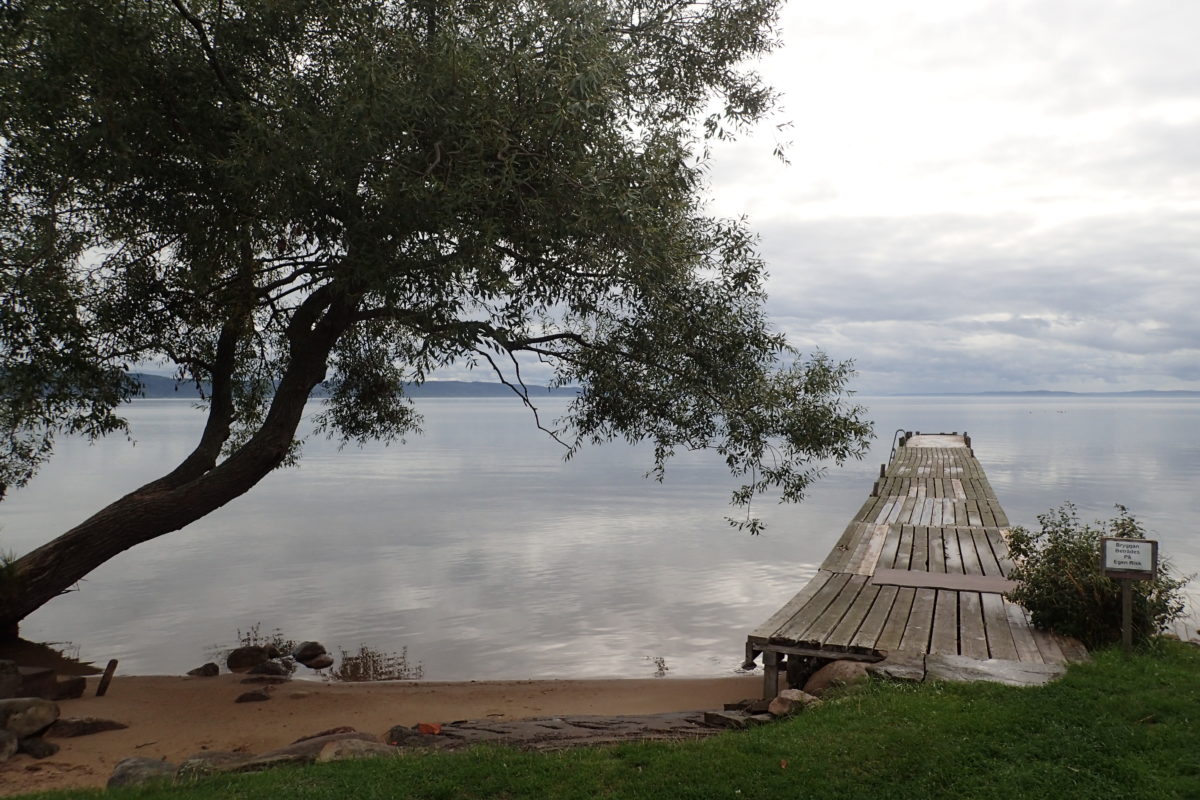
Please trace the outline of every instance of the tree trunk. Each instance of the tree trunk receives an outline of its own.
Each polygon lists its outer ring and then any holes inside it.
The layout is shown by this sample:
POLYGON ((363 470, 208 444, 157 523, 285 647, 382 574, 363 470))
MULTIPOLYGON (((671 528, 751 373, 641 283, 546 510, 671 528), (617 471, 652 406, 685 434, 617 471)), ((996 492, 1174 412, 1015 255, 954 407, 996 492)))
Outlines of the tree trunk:
POLYGON ((94 569, 133 546, 180 529, 247 492, 285 459, 289 452, 306 403, 313 388, 326 376, 327 358, 338 336, 348 325, 349 311, 334 309, 304 335, 292 340, 290 362, 282 377, 262 425, 250 440, 224 461, 191 480, 176 485, 162 477, 117 500, 62 535, 14 561, 16 590, 12 599, 0 608, 0 637, 15 637, 20 621, 52 599, 65 592, 94 569))

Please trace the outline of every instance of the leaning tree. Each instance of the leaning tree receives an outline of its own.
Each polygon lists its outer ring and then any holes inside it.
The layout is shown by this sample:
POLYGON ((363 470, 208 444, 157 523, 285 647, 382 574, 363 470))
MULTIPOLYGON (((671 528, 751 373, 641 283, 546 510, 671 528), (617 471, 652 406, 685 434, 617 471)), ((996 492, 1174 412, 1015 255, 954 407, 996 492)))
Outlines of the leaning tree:
POLYGON ((763 266, 743 223, 712 218, 704 212, 706 143, 755 123, 771 110, 776 97, 744 63, 775 46, 776 0, 6 0, 0 13, 0 299, 0 487, 26 484, 63 434, 96 437, 125 428, 119 408, 140 390, 133 373, 147 364, 168 365, 203 391, 208 420, 193 450, 175 468, 7 565, 0 629, 9 629, 99 565, 139 543, 181 528, 246 492, 271 471, 297 457, 297 425, 314 388, 328 388, 320 427, 345 440, 396 439, 418 420, 402 388, 450 365, 479 364, 525 395, 520 366, 539 360, 559 384, 581 387, 555 431, 571 448, 618 438, 653 441, 656 473, 678 447, 716 449, 739 478, 738 504, 769 488, 796 501, 824 463, 861 455, 871 430, 845 392, 850 369, 819 354, 801 359, 764 319, 763 266))

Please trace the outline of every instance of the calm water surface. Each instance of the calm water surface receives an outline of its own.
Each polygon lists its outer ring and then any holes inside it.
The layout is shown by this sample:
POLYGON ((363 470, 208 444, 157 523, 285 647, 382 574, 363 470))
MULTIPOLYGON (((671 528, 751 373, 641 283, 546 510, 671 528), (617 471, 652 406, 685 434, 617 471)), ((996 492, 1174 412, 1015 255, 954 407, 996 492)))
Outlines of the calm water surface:
MULTIPOLYGON (((339 449, 321 438, 308 441, 300 467, 276 472, 250 493, 184 530, 139 546, 96 570, 78 589, 36 612, 21 629, 25 638, 73 643, 87 660, 120 659, 123 673, 179 673, 198 665, 253 625, 296 639, 316 638, 332 649, 402 652, 431 680, 619 676, 650 677, 664 661, 669 677, 731 674, 741 661, 743 639, 808 579, 867 495, 896 430, 967 431, 1012 523, 1036 525, 1036 515, 1071 499, 1086 520, 1111 517, 1114 503, 1128 505, 1184 573, 1200 572, 1200 400, 926 398, 864 398, 879 435, 868 458, 830 472, 801 506, 758 505, 770 528, 759 538, 734 531, 724 520, 732 483, 715 457, 685 453, 670 467, 663 485, 644 479, 649 451, 617 444, 591 449, 564 464, 560 447, 535 430, 527 412, 507 399, 422 400, 425 433, 396 446, 339 449)), ((136 446, 117 438, 93 446, 68 440, 34 484, 0 503, 0 547, 23 553, 76 523, 100 506, 173 466, 192 446, 203 420, 187 401, 144 400, 129 408, 136 446)), ((556 398, 543 404, 550 415, 565 402, 556 398)))

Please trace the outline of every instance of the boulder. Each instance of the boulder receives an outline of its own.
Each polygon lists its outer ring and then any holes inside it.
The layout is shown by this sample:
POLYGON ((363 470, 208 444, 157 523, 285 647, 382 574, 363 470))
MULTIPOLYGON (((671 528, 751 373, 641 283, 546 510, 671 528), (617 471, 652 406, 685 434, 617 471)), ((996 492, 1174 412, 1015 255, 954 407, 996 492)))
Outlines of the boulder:
POLYGON ((253 757, 238 766, 231 766, 221 771, 227 772, 257 772, 281 766, 312 763, 314 756, 306 756, 295 754, 282 753, 284 754, 265 754, 253 757))
POLYGON ((363 758, 385 756, 396 756, 400 751, 396 748, 379 742, 354 739, 343 739, 329 742, 320 750, 315 759, 317 763, 363 758))
POLYGON ((270 695, 265 691, 258 690, 243 693, 235 699, 236 703, 260 702, 270 700, 270 695))
POLYGON ((810 706, 820 704, 821 700, 815 696, 799 690, 791 689, 785 689, 771 701, 767 709, 768 713, 775 717, 787 716, 801 711, 810 706))
POLYGON ((787 689, 780 692, 780 696, 784 697, 805 706, 821 705, 822 701, 815 696, 798 689, 787 689))
POLYGON ((285 677, 290 675, 290 670, 280 662, 272 660, 268 660, 254 666, 247 670, 247 674, 278 677, 285 677))
POLYGON ((842 660, 832 662, 822 667, 809 678, 804 687, 804 692, 819 697, 831 688, 865 682, 868 678, 865 663, 856 661, 842 660))
POLYGON ((223 751, 205 751, 188 756, 178 767, 175 774, 177 778, 190 779, 226 772, 238 770, 255 757, 249 754, 223 751))
POLYGON ((17 696, 18 691, 21 685, 21 676, 16 663, 10 660, 0 660, 0 699, 6 699, 17 696))
POLYGON ((214 677, 220 674, 220 667, 215 663, 209 662, 187 672, 187 675, 198 677, 214 677))
POLYGON ((332 666, 334 662, 333 657, 327 654, 322 654, 306 662, 301 662, 305 666, 315 670, 324 669, 332 666))
POLYGON ((117 763, 106 785, 108 788, 143 785, 148 783, 162 781, 169 781, 174 778, 177 766, 163 760, 139 757, 131 757, 124 759, 117 763))
POLYGON ((28 737, 19 740, 18 752, 26 754, 36 759, 41 759, 49 757, 57 753, 61 747, 57 744, 49 741, 39 736, 28 737))
POLYGON ((240 772, 261 770, 283 764, 298 763, 313 763, 326 746, 332 742, 351 739, 367 742, 379 742, 373 735, 360 732, 353 732, 320 736, 304 740, 282 748, 259 755, 232 770, 240 772))
POLYGON ((19 745, 19 741, 17 736, 9 731, 0 728, 0 764, 6 761, 17 752, 19 745))
POLYGON ((767 711, 772 717, 782 717, 789 716, 803 710, 803 706, 798 705, 793 701, 787 698, 781 696, 777 696, 770 701, 767 711))
POLYGON ((438 743, 439 739, 436 735, 422 733, 409 726, 397 725, 390 728, 385 737, 385 742, 390 745, 400 747, 415 747, 432 746, 438 743))
POLYGON ((307 666, 309 662, 327 653, 326 648, 318 642, 310 641, 306 641, 299 644, 291 653, 292 658, 298 662, 307 666))
POLYGON ((127 725, 113 720, 91 717, 61 717, 53 723, 44 735, 48 737, 59 738, 70 738, 114 730, 127 729, 127 725))
POLYGON ((20 738, 32 736, 46 729, 59 718, 60 711, 58 705, 51 701, 34 697, 0 699, 0 729, 6 729, 20 738))
POLYGON ((231 671, 242 672, 272 659, 271 651, 278 652, 275 648, 269 648, 262 646, 244 646, 232 650, 227 658, 227 666, 231 671))

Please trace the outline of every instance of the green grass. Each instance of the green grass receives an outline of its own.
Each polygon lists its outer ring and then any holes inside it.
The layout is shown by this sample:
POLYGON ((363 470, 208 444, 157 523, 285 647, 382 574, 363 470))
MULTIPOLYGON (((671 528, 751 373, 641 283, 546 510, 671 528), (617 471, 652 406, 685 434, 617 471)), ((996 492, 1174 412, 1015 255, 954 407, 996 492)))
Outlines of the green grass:
POLYGON ((170 787, 94 793, 73 792, 37 795, 46 798, 163 798, 172 800, 283 797, 299 800, 399 798, 698 798, 863 799, 910 798, 1067 800, 1071 798, 1200 798, 1200 649, 1167 641, 1127 659, 1118 651, 1097 652, 1093 663, 1072 667, 1065 678, 1045 688, 1021 689, 992 685, 874 683, 840 693, 822 706, 787 721, 691 743, 645 743, 535 755, 490 746, 465 752, 292 768, 170 787))

